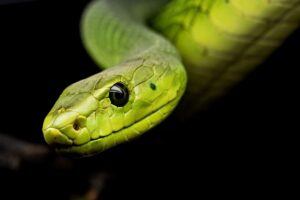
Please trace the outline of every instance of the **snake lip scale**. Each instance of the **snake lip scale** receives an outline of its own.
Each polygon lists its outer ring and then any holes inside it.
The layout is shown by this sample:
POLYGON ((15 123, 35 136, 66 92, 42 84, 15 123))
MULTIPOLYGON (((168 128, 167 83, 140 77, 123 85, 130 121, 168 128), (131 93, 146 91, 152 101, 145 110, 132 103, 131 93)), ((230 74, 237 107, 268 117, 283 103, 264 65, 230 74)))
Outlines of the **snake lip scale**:
MULTIPOLYGON (((139 125, 153 116, 157 114, 165 115, 161 112, 162 108, 166 107, 171 104, 175 103, 176 99, 173 99, 160 107, 156 110, 135 122, 135 123, 129 126, 123 128, 117 131, 112 131, 109 135, 100 137, 95 139, 91 139, 91 140, 83 144, 70 147, 69 145, 63 145, 59 144, 53 146, 57 146, 56 149, 57 152, 62 153, 73 154, 73 156, 81 157, 86 156, 90 156, 94 154, 99 153, 99 150, 97 152, 93 150, 90 149, 89 146, 94 146, 91 144, 95 143, 98 143, 103 142, 103 145, 101 150, 100 151, 103 151, 112 146, 106 146, 104 140, 110 137, 112 137, 121 133, 127 142, 130 138, 126 136, 127 135, 123 133, 130 128, 134 128, 134 126, 138 126, 139 125), (86 148, 84 147, 88 147, 85 149, 87 149, 85 153, 83 153, 80 149, 86 148)), ((149 125, 149 129, 153 127, 158 123, 156 122, 151 123, 151 121, 150 120, 148 124, 149 125)), ((135 129, 135 133, 137 136, 142 134, 143 131, 142 131, 135 129)), ((118 144, 118 143, 115 139, 115 144, 113 144, 113 146, 118 144)))

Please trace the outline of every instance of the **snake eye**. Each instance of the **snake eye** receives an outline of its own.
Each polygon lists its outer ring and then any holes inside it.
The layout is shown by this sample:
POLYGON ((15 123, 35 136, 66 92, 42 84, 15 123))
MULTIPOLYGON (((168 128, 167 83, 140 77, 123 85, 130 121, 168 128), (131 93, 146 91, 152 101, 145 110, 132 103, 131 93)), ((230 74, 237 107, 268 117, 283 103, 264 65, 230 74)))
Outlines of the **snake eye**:
POLYGON ((110 89, 109 94, 109 98, 112 104, 118 107, 122 107, 123 106, 127 103, 129 98, 129 94, 128 90, 124 84, 122 83, 115 83, 110 89))

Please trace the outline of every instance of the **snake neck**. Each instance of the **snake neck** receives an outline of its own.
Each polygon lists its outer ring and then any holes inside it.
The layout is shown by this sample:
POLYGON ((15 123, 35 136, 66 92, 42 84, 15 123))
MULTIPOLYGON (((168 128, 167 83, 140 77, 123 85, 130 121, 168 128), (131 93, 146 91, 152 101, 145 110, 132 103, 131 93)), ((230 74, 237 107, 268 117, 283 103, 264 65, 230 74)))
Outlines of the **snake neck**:
POLYGON ((150 58, 154 60, 164 60, 172 57, 172 59, 180 59, 176 49, 174 48, 172 44, 151 30, 145 25, 148 19, 156 13, 164 5, 165 1, 158 0, 150 1, 143 0, 139 1, 119 0, 102 0, 92 2, 87 8, 82 19, 82 36, 84 44, 87 50, 96 63, 103 68, 108 68, 127 61, 130 60, 135 60, 139 58, 150 58))

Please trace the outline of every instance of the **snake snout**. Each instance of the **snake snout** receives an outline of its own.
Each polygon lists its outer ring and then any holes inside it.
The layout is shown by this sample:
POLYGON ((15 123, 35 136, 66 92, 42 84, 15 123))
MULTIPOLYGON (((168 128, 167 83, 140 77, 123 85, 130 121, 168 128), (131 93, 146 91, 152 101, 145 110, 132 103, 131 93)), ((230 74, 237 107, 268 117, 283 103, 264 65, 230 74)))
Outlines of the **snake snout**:
POLYGON ((75 112, 63 112, 65 113, 61 113, 57 116, 49 115, 46 119, 44 123, 43 131, 44 133, 44 137, 47 143, 54 146, 59 145, 80 145, 90 141, 90 134, 87 128, 86 127, 86 117, 75 112))

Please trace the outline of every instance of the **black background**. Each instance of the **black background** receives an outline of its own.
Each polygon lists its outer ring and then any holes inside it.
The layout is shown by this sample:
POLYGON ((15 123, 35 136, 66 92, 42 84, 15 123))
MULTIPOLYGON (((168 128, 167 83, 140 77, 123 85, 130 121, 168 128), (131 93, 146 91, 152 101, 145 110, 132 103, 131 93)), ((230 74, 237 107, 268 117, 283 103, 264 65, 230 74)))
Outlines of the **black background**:
MULTIPOLYGON (((298 159, 295 153, 297 147, 298 117, 299 68, 300 34, 298 29, 269 59, 225 97, 217 102, 207 111, 198 114, 192 119, 182 123, 171 117, 159 126, 135 141, 117 147, 95 157, 70 161, 72 167, 64 170, 54 166, 51 159, 43 163, 23 163, 22 168, 17 171, 0 168, 0 191, 3 196, 8 195, 13 199, 18 197, 36 199, 68 199, 71 194, 83 193, 88 187, 88 178, 98 171, 109 174, 109 178, 101 195, 102 199, 129 198, 168 198, 181 197, 188 200, 195 195, 199 197, 211 196, 234 197, 257 196, 261 191, 264 196, 284 194, 283 186, 287 183, 286 177, 293 177, 291 170, 294 160, 298 159)), ((79 34, 79 22, 82 10, 88 1, 35 1, 16 4, 0 5, 0 89, 1 93, 0 104, 0 132, 27 141, 39 144, 45 144, 41 130, 43 120, 62 90, 71 83, 98 72, 98 68, 91 60, 83 48, 79 34)))

